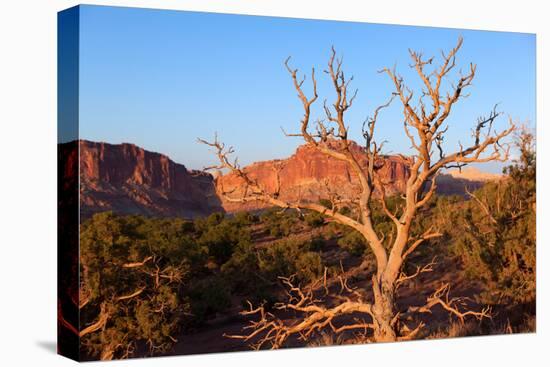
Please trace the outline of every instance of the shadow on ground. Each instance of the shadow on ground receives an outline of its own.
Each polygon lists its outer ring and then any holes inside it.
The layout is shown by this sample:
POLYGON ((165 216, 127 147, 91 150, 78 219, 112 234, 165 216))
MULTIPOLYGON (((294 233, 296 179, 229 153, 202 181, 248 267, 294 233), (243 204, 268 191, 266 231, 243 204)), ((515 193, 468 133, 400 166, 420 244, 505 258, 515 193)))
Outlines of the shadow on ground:
POLYGON ((48 352, 52 353, 57 354, 57 343, 54 341, 37 341, 36 344, 37 345, 48 352))

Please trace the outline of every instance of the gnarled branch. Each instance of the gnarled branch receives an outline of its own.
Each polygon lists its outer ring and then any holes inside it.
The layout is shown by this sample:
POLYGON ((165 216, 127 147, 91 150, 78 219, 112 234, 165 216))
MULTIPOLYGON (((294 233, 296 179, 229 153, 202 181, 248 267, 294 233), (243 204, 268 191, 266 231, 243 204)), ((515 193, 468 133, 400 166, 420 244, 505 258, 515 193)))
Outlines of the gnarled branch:
MULTIPOLYGON (((242 311, 240 315, 258 315, 260 320, 251 322, 244 330, 251 330, 247 335, 225 335, 226 337, 251 341, 254 349, 259 349, 267 343, 273 349, 279 348, 288 338, 295 336, 304 340, 310 337, 313 333, 321 331, 325 328, 329 328, 335 333, 339 333, 353 329, 373 329, 374 325, 358 318, 355 323, 337 327, 334 323, 338 317, 355 313, 362 313, 372 317, 372 306, 359 298, 352 300, 349 296, 331 295, 344 301, 333 307, 327 307, 316 298, 315 290, 319 289, 318 284, 324 284, 325 280, 321 279, 304 289, 297 286, 293 283, 293 276, 287 278, 281 277, 282 282, 287 288, 288 302, 274 304, 274 309, 282 311, 294 311, 300 313, 302 317, 297 321, 284 321, 265 310, 264 306, 254 308, 249 302, 249 310, 242 311)), ((344 281, 340 293, 352 291, 344 281)))
POLYGON ((417 307, 409 307, 408 313, 432 313, 431 309, 438 305, 459 319, 461 323, 464 323, 464 319, 469 316, 475 317, 476 319, 481 320, 485 318, 492 318, 491 313, 491 307, 484 307, 481 311, 465 310, 460 311, 460 308, 465 308, 466 306, 467 297, 450 297, 450 283, 444 283, 430 296, 427 298, 427 302, 425 305, 417 307))

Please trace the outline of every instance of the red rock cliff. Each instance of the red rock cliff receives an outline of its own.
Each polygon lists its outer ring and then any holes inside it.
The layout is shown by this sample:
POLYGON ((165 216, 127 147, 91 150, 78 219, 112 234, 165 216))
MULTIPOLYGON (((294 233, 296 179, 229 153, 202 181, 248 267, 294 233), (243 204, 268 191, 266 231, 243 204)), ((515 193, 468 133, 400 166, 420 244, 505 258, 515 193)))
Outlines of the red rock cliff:
MULTIPOLYGON (((326 188, 325 181, 334 190, 336 189, 343 198, 353 198, 359 190, 359 184, 357 176, 346 163, 328 156, 309 145, 302 145, 296 151, 294 155, 284 160, 275 160, 255 163, 244 168, 247 173, 269 192, 275 192, 277 187, 277 171, 280 179, 280 197, 285 200, 304 200, 317 202, 318 200, 329 196, 326 188)), ((404 191, 407 178, 409 177, 409 169, 404 160, 397 156, 387 156, 380 159, 378 163, 383 181, 389 183, 385 190, 389 194, 404 191)), ((218 193, 231 192, 231 196, 238 197, 242 192, 243 181, 233 174, 227 174, 219 177, 216 181, 218 193)), ((245 209, 255 209, 265 207, 262 203, 237 204, 228 202, 222 198, 224 208, 228 211, 235 211, 245 209)), ((362 166, 366 168, 366 158, 361 147, 353 143, 352 151, 362 166)))
POLYGON ((156 216, 170 216, 193 217, 200 215, 207 215, 215 211, 223 210, 215 193, 212 176, 198 171, 188 171, 185 166, 174 162, 164 155, 147 151, 132 144, 111 144, 80 141, 80 190, 81 214, 86 217, 96 212, 111 210, 123 214, 140 214, 156 216))
MULTIPOLYGON (((139 214, 162 217, 176 216, 190 218, 207 215, 219 211, 237 211, 264 208, 265 204, 258 202, 243 204, 226 202, 221 192, 229 192, 235 197, 242 193, 244 188, 242 180, 233 174, 226 174, 214 180, 212 175, 198 171, 187 170, 185 166, 174 162, 164 155, 147 151, 132 144, 113 144, 79 141, 80 157, 77 153, 77 142, 62 144, 61 149, 65 158, 60 173, 64 191, 69 190, 76 177, 67 173, 80 171, 80 210, 82 218, 87 218, 96 212, 113 211, 119 214, 139 214)), ((330 197, 326 185, 343 198, 354 198, 359 191, 358 178, 346 163, 330 157, 307 145, 302 145, 287 159, 253 163, 243 169, 270 193, 276 192, 278 174, 280 181, 280 198, 291 201, 302 200, 318 202, 322 198, 330 197)), ((387 183, 386 191, 389 195, 404 191, 409 169, 405 160, 398 156, 384 156, 377 162, 383 181, 387 183)), ((464 186, 474 189, 482 186, 484 182, 466 179, 459 179, 448 174, 438 177, 438 192, 444 194, 464 194, 464 186)), ((361 147, 353 143, 352 150, 362 166, 366 167, 365 157, 361 147)))

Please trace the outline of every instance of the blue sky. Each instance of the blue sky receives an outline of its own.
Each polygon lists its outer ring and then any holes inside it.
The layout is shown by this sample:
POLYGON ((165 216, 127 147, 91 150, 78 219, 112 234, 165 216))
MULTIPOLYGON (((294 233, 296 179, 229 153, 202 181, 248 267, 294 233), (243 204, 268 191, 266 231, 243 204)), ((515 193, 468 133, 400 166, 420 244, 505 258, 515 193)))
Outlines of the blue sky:
MULTIPOLYGON (((235 147, 242 163, 290 156, 302 140, 282 136, 280 126, 291 132, 297 129, 302 113, 302 108, 283 63, 287 56, 292 56, 292 65, 309 74, 312 66, 316 67, 320 99, 313 117, 322 117, 322 99, 333 100, 334 93, 324 72, 332 44, 343 57, 346 74, 354 76, 353 85, 360 90, 353 107, 349 110, 348 121, 352 138, 359 140, 361 122, 391 95, 392 87, 389 77, 376 71, 395 65, 411 88, 419 87, 419 80, 410 68, 409 48, 423 52, 426 56, 435 55, 454 46, 459 36, 464 36, 464 44, 458 56, 458 66, 467 70, 470 61, 477 64, 477 73, 470 97, 464 100, 453 110, 447 140, 448 148, 457 147, 459 141, 466 145, 476 118, 489 112, 496 102, 505 114, 497 125, 499 129, 505 126, 508 116, 535 125, 535 36, 530 34, 495 32, 328 21, 111 7, 83 6, 80 12, 80 136, 84 139, 114 143, 129 142, 167 155, 190 168, 201 168, 215 161, 207 148, 196 143, 196 137, 210 138, 217 130, 222 140, 235 147)), ((403 131, 401 110, 397 102, 380 116, 376 134, 379 139, 387 140, 386 153, 409 153, 410 145, 403 131)), ((500 170, 494 165, 484 170, 500 170)))

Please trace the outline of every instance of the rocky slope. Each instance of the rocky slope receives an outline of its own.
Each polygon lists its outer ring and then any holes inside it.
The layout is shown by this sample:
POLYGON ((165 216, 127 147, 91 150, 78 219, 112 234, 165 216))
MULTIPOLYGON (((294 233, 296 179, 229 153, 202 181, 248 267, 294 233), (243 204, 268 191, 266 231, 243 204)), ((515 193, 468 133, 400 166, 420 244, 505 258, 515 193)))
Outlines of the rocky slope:
POLYGON ((87 217, 96 212, 111 210, 121 214, 139 214, 155 216, 170 216, 191 217, 200 216, 223 210, 214 189, 213 179, 211 175, 198 171, 187 170, 185 166, 174 162, 164 155, 147 151, 132 144, 112 144, 80 141, 80 194, 81 216, 87 217))

